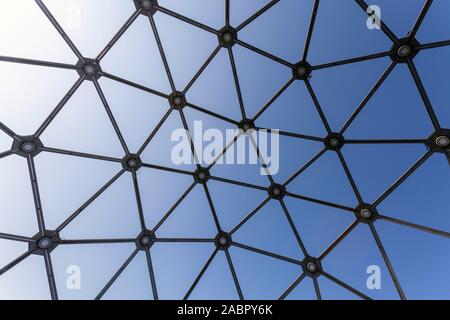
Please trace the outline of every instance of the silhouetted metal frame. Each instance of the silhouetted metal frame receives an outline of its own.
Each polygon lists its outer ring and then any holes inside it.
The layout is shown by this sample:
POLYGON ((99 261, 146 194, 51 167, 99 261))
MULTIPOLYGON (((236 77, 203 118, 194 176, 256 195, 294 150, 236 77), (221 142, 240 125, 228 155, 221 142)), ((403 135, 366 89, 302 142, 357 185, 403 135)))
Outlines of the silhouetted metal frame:
MULTIPOLYGON (((285 189, 294 180, 327 152, 336 152, 345 174, 361 206, 364 202, 340 148, 332 150, 326 146, 294 173, 285 181, 278 184, 269 173, 251 133, 240 132, 204 170, 209 171, 215 164, 240 137, 248 136, 257 154, 261 166, 265 168, 270 185, 279 185, 283 190, 283 195, 275 199, 269 195, 228 232, 221 227, 206 181, 194 181, 162 217, 152 230, 148 229, 145 221, 136 169, 124 167, 70 215, 53 231, 46 230, 33 154, 26 155, 40 236, 44 236, 50 232, 58 234, 79 215, 120 177, 128 171, 132 176, 134 190, 142 232, 155 233, 193 189, 201 182, 218 234, 226 233, 231 241, 225 248, 216 247, 208 258, 184 296, 188 299, 220 250, 224 251, 239 299, 245 299, 228 247, 232 246, 289 263, 304 267, 304 262, 237 242, 232 240, 232 235, 271 201, 278 201, 304 256, 309 257, 307 249, 283 199, 288 196, 355 214, 355 208, 293 193, 285 189)), ((223 47, 228 52, 242 119, 254 123, 297 78, 292 77, 265 103, 252 119, 246 119, 245 107, 239 82, 238 73, 231 44, 224 47, 220 42, 181 92, 184 96, 223 47)), ((342 136, 397 65, 400 59, 394 59, 347 120, 338 133, 333 133, 309 80, 304 78, 305 84, 328 135, 342 136)), ((439 132, 446 129, 441 127, 412 58, 407 58, 406 63, 435 130, 439 132)), ((436 148, 429 147, 427 152, 419 159, 369 206, 375 208, 431 157, 436 148)), ((38 139, 85 80, 90 80, 87 76, 81 75, 32 136, 38 139)), ((401 299, 406 297, 373 221, 366 221, 401 299)), ((118 163, 123 163, 123 159, 39 145, 38 151, 118 163)), ((93 83, 124 152, 125 157, 130 156, 130 152, 98 81, 93 77, 93 83)), ((100 62, 139 16, 144 13, 142 8, 137 8, 113 37, 92 61, 100 62)), ((81 62, 87 61, 42 1, 34 0, 40 9, 81 62)), ((317 70, 391 56, 394 53, 391 50, 312 66, 310 72, 317 70)), ((77 65, 14 57, 0 56, 0 61, 14 63, 64 69, 78 70, 77 65)), ((371 298, 322 269, 312 277, 317 299, 322 297, 317 277, 322 276, 365 300, 371 298)), ((377 219, 450 239, 450 232, 436 229, 379 214, 377 219)), ((153 15, 147 15, 172 91, 177 91, 153 15)), ((220 37, 220 31, 154 3, 153 9, 220 37)), ((428 139, 359 139, 345 140, 344 144, 427 144, 428 139)), ((135 243, 137 238, 120 239, 60 239, 56 245, 106 244, 117 243, 135 243)), ((185 129, 190 132, 182 109, 175 110, 170 107, 134 156, 139 157, 172 112, 178 112, 185 129)), ((98 75, 137 89, 168 99, 169 95, 100 70, 98 75)), ((57 285, 54 276, 50 250, 44 249, 43 254, 51 299, 58 299, 57 285)), ((320 0, 315 0, 313 6, 301 60, 307 61, 317 13, 320 8, 320 0)), ((233 43, 290 68, 295 68, 294 64, 236 38, 233 43)), ((315 259, 320 262, 329 254, 363 221, 357 219, 315 259)), ((141 249, 137 246, 95 298, 100 300, 141 249)), ((16 153, 23 155, 15 146, 23 142, 21 137, 0 122, 0 130, 16 141, 11 150, 0 153, 0 159, 16 153)), ((270 188, 231 179, 210 175, 209 179, 242 187, 269 192, 270 188)), ((414 39, 434 0, 427 0, 408 35, 408 39, 414 39)), ((151 255, 151 249, 144 248, 150 279, 150 285, 154 299, 158 299, 158 293, 151 255)), ((238 32, 276 5, 281 0, 272 0, 234 29, 238 32)), ((240 122, 186 101, 186 106, 236 126, 240 122)), ((187 238, 155 238, 154 242, 214 243, 216 239, 187 238)), ((140 167, 193 176, 193 172, 146 163, 140 163, 140 167)), ((0 269, 2 275, 33 254, 38 249, 30 249, 0 269)), ((279 135, 326 143, 327 137, 317 137, 295 133, 280 131, 279 135)), ((35 238, 12 234, 0 233, 0 239, 4 239, 34 244, 35 238)), ((308 276, 308 272, 301 272, 298 278, 280 295, 279 299, 284 299, 308 276)), ((400 40, 382 20, 380 29, 394 44, 398 44, 400 40)), ((426 50, 450 45, 450 40, 419 45, 418 50, 426 50)), ((230 28, 230 0, 225 0, 225 28, 230 28)), ((368 4, 362 0, 355 0, 356 4, 367 13, 368 4)), ((203 169, 199 163, 191 138, 191 147, 197 168, 203 169)), ((251 130, 271 130, 265 128, 255 127, 251 130)))

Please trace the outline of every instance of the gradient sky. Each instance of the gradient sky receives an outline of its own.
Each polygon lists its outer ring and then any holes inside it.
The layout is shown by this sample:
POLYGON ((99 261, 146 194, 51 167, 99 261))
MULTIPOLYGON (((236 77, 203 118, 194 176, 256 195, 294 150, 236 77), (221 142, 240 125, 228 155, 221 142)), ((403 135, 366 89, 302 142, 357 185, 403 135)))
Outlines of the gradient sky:
MULTIPOLYGON (((450 299, 450 243, 448 239, 379 220, 375 225, 408 299, 450 299)), ((346 139, 425 139, 433 133, 433 128, 407 66, 399 63, 345 133, 346 139)), ((0 121, 20 135, 32 134, 78 78, 76 71, 0 62, 0 121)), ((54 229, 123 167, 118 163, 43 152, 34 159, 47 229, 54 229)), ((308 58, 310 64, 315 65, 389 50, 392 44, 382 31, 367 29, 365 12, 352 0, 321 0, 308 58)), ((121 158, 124 154, 93 83, 85 81, 40 138, 45 146, 121 158)), ((384 215, 450 232, 450 166, 443 154, 435 154, 376 208, 384 215)), ((136 247, 131 244, 60 245, 51 253, 59 296, 63 299, 93 299, 136 247), (81 290, 68 290, 66 268, 77 264, 81 269, 81 290)), ((34 2, 27 0, 0 3, 0 55, 76 64, 78 60, 34 2)), ((95 57, 135 10, 132 0, 45 0, 46 5, 85 57, 95 57)), ((361 223, 322 263, 325 270, 370 297, 380 299, 398 299, 398 295, 368 226, 361 223), (366 286, 368 265, 380 265, 382 278, 382 290, 369 290, 366 286)), ((131 174, 125 173, 60 234, 63 239, 93 239, 134 238, 141 232, 131 174)), ((338 131, 391 62, 388 57, 315 71, 310 81, 332 130, 338 131)), ((239 32, 240 39, 292 63, 298 62, 302 56, 313 0, 283 0, 239 32)), ((377 145, 352 144, 344 146, 342 151, 365 203, 371 203, 427 151, 423 144, 377 145)), ((106 72, 168 94, 171 90, 148 19, 140 15, 102 61, 100 66, 106 72)), ((99 82, 131 152, 136 152, 169 108, 166 99, 103 77, 99 82)), ((154 17, 177 89, 183 89, 217 45, 216 36, 159 12, 154 17)), ((0 160, 0 232, 31 237, 38 232, 26 159, 12 154, 0 160)), ((214 249, 214 243, 157 243, 151 249, 159 297, 165 299, 181 299, 214 249)), ((275 299, 303 272, 299 266, 232 246, 230 252, 245 299, 275 299)), ((251 118, 291 78, 291 69, 235 44, 233 49, 246 112, 251 118)), ((310 255, 319 256, 355 219, 352 213, 286 196, 284 201, 310 255)), ((256 121, 256 126, 321 137, 327 134, 304 83, 296 80, 256 121)), ((232 237, 234 241, 299 260, 304 258, 278 201, 271 200, 232 237)), ((187 93, 187 101, 238 121, 242 120, 227 50, 222 48, 187 93)), ((358 203, 335 152, 327 151, 310 167, 287 186, 290 192, 355 208, 358 203)), ((191 176, 141 167, 137 172, 146 224, 152 229, 193 181, 191 176)), ((217 233, 203 188, 198 184, 157 231, 157 236, 165 238, 214 238, 217 233)), ((442 127, 450 128, 448 77, 450 70, 450 46, 420 52, 414 60, 442 127)), ((267 196, 266 192, 211 180, 208 185, 222 229, 229 231, 267 196)), ((46 299, 50 297, 43 257, 33 255, 0 277, 0 298, 46 299)), ((153 299, 145 254, 140 251, 103 298, 108 299, 153 299)), ((219 252, 192 294, 191 299, 238 299, 224 252, 219 252)), ((280 136, 280 171, 272 178, 281 184, 323 148, 324 143, 280 136)), ((159 4, 216 29, 224 25, 224 0, 158 0, 159 4)), ((406 36, 423 6, 423 0, 374 0, 369 3, 380 5, 382 18, 398 37, 406 36)), ((171 162, 171 132, 183 126, 177 112, 171 114, 141 156, 146 163, 193 171, 194 165, 177 166, 171 162)), ((435 0, 416 37, 421 44, 450 39, 450 1, 435 0)), ((270 185, 269 178, 259 175, 259 165, 216 165, 210 174, 266 187, 270 185)), ((268 2, 264 0, 231 0, 231 26, 237 26, 268 2)), ((234 126, 188 107, 184 112, 189 126, 200 120, 205 128, 216 128, 223 131, 234 126)), ((323 299, 359 299, 356 295, 321 276, 318 280, 323 299)), ((0 267, 27 251, 26 244, 0 239, 0 267)), ((316 299, 313 282, 308 276, 287 298, 294 299, 316 299)), ((0 152, 11 149, 12 140, 0 131, 0 152)))

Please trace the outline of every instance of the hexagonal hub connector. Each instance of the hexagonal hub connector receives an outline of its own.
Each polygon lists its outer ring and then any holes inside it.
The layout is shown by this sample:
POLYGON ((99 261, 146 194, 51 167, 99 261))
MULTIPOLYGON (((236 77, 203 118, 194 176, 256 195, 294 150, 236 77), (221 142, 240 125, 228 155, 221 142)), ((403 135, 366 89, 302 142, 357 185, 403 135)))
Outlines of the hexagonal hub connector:
POLYGON ((181 92, 177 91, 175 92, 171 93, 168 99, 169 100, 169 104, 172 108, 177 109, 181 109, 185 107, 187 102, 186 99, 185 95, 181 92))
POLYGON ((101 75, 102 70, 98 61, 92 59, 86 58, 85 57, 83 62, 80 58, 76 65, 77 71, 80 76, 80 77, 84 76, 86 80, 90 80, 91 81, 99 79, 101 75))
POLYGON ((223 27, 223 28, 219 30, 218 40, 222 47, 229 47, 233 46, 238 38, 237 33, 235 29, 231 27, 223 27))
POLYGON ((140 233, 136 238, 135 242, 136 246, 139 250, 146 250, 152 247, 156 240, 156 237, 154 233, 149 230, 145 230, 140 233))
POLYGON ((197 169, 194 173, 194 180, 198 183, 202 183, 202 184, 206 183, 209 179, 210 177, 210 173, 208 169, 207 168, 199 167, 201 168, 197 168, 197 169))
POLYGON ((405 38, 399 39, 399 40, 398 44, 394 44, 391 49, 391 59, 394 61, 398 59, 398 62, 403 63, 407 62, 407 58, 412 59, 416 56, 420 49, 420 43, 414 38, 411 39, 407 37, 405 38))
POLYGON ((216 246, 219 250, 223 250, 228 249, 231 245, 232 241, 231 237, 228 233, 224 232, 219 232, 217 236, 215 238, 214 242, 216 246))
POLYGON ((150 15, 154 15, 157 11, 158 1, 156 0, 133 0, 134 3, 137 10, 141 9, 141 14, 148 16, 150 15))
POLYGON ((244 133, 251 132, 251 130, 255 128, 255 126, 254 122, 250 119, 243 119, 243 120, 239 122, 238 126, 239 130, 240 128, 244 133))
POLYGON ((345 140, 343 136, 336 133, 332 133, 332 134, 326 137, 325 141, 325 145, 328 149, 332 150, 336 150, 334 151, 341 149, 345 143, 345 140))
POLYGON ((294 66, 292 69, 293 77, 298 80, 305 80, 309 78, 310 78, 312 69, 311 70, 311 66, 308 62, 304 61, 301 61, 294 65, 294 66))
POLYGON ((53 251, 56 247, 60 244, 61 240, 58 233, 54 231, 50 230, 45 230, 43 236, 40 232, 31 238, 35 241, 29 243, 29 251, 33 254, 40 255, 44 255, 46 251, 49 252, 53 251))
POLYGON ((322 270, 322 266, 320 261, 316 258, 312 257, 306 257, 303 261, 303 263, 302 268, 305 273, 311 277, 317 277, 321 274, 322 270))
POLYGON ((142 163, 141 159, 136 155, 135 154, 131 154, 128 156, 124 156, 126 157, 122 158, 122 167, 127 170, 130 171, 137 171, 141 167, 142 163))
POLYGON ((273 199, 277 200, 281 200, 286 194, 286 190, 284 186, 279 184, 274 184, 269 187, 268 192, 269 196, 273 199))
POLYGON ((449 154, 450 150, 450 129, 442 129, 438 131, 440 132, 435 132, 427 139, 426 144, 428 148, 435 151, 436 152, 442 153, 449 154))
POLYGON ((23 157, 30 157, 28 156, 34 157, 42 151, 43 145, 39 138, 37 138, 33 136, 21 136, 15 139, 14 140, 11 149, 14 153, 23 157))
POLYGON ((355 210, 355 216, 360 222, 367 223, 376 221, 378 218, 378 214, 377 210, 368 204, 360 204, 355 210))

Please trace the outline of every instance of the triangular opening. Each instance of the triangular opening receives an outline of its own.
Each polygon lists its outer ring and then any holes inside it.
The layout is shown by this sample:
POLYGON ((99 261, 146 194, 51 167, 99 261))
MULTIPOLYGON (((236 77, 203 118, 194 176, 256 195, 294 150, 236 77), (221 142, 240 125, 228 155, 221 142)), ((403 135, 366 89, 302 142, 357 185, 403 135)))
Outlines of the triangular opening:
POLYGON ((93 202, 74 220, 65 228, 61 234, 61 238, 74 239, 101 239, 134 238, 140 233, 141 229, 134 191, 132 178, 130 174, 124 174, 106 190, 93 202))
POLYGON ((125 34, 121 37, 104 58, 102 61, 102 68, 115 75, 148 87, 152 89, 167 93, 171 93, 171 89, 160 53, 155 39, 153 35, 150 23, 147 17, 140 15, 129 28, 125 34), (117 63, 121 61, 124 63, 117 63))
MULTIPOLYGON (((233 240, 240 243, 266 251, 271 252, 299 260, 304 259, 301 248, 296 239, 294 233, 280 204, 276 201, 270 201, 239 229, 233 235, 233 240)), ((297 230, 300 234, 302 230, 297 230)))
POLYGON ((59 298, 63 300, 91 300, 97 297, 97 296, 128 258, 132 253, 135 247, 134 243, 132 244, 94 244, 72 245, 62 245, 52 252, 53 267, 55 275, 59 298), (76 289, 78 284, 80 289, 76 289))
POLYGON ((291 62, 297 62, 303 54, 303 48, 308 30, 309 23, 311 15, 313 1, 290 1, 286 2, 280 1, 242 30, 240 37, 245 41, 250 43, 255 46, 291 62), (285 40, 290 38, 290 42, 285 40))
POLYGON ((76 4, 72 1, 46 0, 45 2, 48 8, 72 41, 85 56, 92 57, 96 57, 106 45, 115 35, 135 10, 132 1, 109 1, 104 3, 87 0, 77 0, 76 4), (95 36, 90 36, 95 33, 95 36))
POLYGON ((190 296, 189 297, 190 300, 238 300, 239 298, 229 266, 225 255, 223 252, 219 251, 214 258, 208 268, 205 272, 190 296), (215 288, 215 290, 211 290, 211 288, 215 288))
POLYGON ((303 172, 291 182, 288 186, 289 191, 298 194, 343 205, 348 205, 355 208, 358 203, 345 172, 336 152, 329 151, 324 154, 303 172))
POLYGON ((220 50, 189 90, 187 94, 188 101, 214 112, 235 120, 239 120, 242 118, 231 65, 228 51, 225 48, 220 50))
POLYGON ((83 152, 99 155, 113 156, 121 159, 125 153, 115 132, 110 120, 97 92, 92 84, 85 82, 80 87, 42 134, 42 140, 44 145, 68 150, 83 152))
POLYGON ((152 259, 158 291, 159 299, 173 299, 178 300, 183 298, 193 283, 209 257, 213 249, 213 245, 201 243, 159 243, 151 248, 152 259))
POLYGON ((108 99, 109 106, 113 113, 116 121, 126 142, 128 147, 132 153, 136 153, 140 148, 163 117, 169 108, 167 100, 158 96, 136 89, 133 87, 124 85, 106 78, 102 78, 100 82, 105 95, 108 99))
POLYGON ((328 248, 337 237, 341 235, 355 219, 353 213, 314 203, 288 197, 284 201, 298 230, 306 248, 311 256, 317 257, 328 248))
MULTIPOLYGON (((191 25, 167 15, 161 14, 155 15, 155 20, 158 30, 175 83, 178 88, 184 88, 197 72, 213 51, 218 45, 218 41, 217 36, 191 25)), ((205 7, 200 10, 195 11, 205 13, 205 7)), ((209 16, 209 11, 208 14, 202 16, 209 16)), ((190 6, 194 7, 192 3, 190 6)))
POLYGON ((273 300, 279 297, 301 273, 301 267, 297 265, 253 252, 233 247, 231 247, 230 252, 231 258, 236 271, 237 277, 245 299, 254 300, 273 300))
POLYGON ((102 298, 104 300, 153 300, 153 297, 148 267, 146 257, 144 252, 139 252, 111 286, 102 298))
POLYGON ((171 214, 158 230, 157 233, 158 237, 165 238, 214 238, 217 233, 217 229, 215 225, 212 213, 204 190, 201 185, 197 185, 186 197, 171 214))
POLYGON ((0 104, 5 107, 0 108, 0 116, 4 124, 17 133, 23 135, 29 135, 34 133, 52 111, 73 85, 78 77, 76 71, 37 66, 33 66, 21 64, 5 63, 0 63, 0 81, 2 85, 0 88, 0 104))
POLYGON ((36 164, 37 176, 42 204, 47 228, 53 230, 78 209, 120 171, 122 167, 118 164, 109 162, 69 156, 51 153, 41 153, 36 159, 36 164))
POLYGON ((346 138, 365 139, 403 139, 426 138, 434 131, 422 100, 412 77, 406 65, 398 65, 389 76, 370 100, 346 132, 346 138))

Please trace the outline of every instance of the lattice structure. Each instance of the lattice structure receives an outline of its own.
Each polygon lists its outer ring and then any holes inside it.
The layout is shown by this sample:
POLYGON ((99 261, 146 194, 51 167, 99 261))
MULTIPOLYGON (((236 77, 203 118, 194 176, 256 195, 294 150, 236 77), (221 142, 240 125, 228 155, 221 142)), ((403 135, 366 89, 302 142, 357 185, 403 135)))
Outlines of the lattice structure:
MULTIPOLYGON (((401 299, 406 297, 373 222, 379 219, 448 238, 450 233, 382 215, 376 208, 435 152, 445 153, 450 162, 450 130, 441 126, 414 63, 414 58, 419 51, 450 45, 450 40, 432 43, 420 44, 415 37, 433 1, 427 0, 408 35, 404 38, 399 38, 381 21, 381 30, 392 42, 392 50, 319 65, 311 65, 307 60, 320 0, 315 0, 304 47, 303 57, 296 63, 292 63, 253 46, 240 39, 239 32, 258 17, 278 4, 280 0, 273 0, 238 26, 230 26, 230 0, 225 0, 225 25, 219 31, 159 5, 156 0, 133 0, 136 10, 99 54, 93 59, 85 57, 77 48, 46 6, 42 0, 34 0, 79 60, 75 65, 12 57, 0 56, 0 61, 57 68, 71 69, 79 74, 78 79, 32 136, 20 136, 0 122, 0 129, 14 140, 10 150, 0 154, 1 158, 14 154, 21 156, 27 160, 39 230, 39 234, 27 236, 0 233, 0 238, 28 243, 30 249, 2 268, 0 274, 4 274, 31 255, 41 255, 45 261, 49 287, 52 299, 59 299, 52 264, 52 251, 59 246, 80 243, 134 243, 137 247, 96 297, 101 299, 139 251, 145 251, 154 299, 158 299, 158 289, 153 268, 150 248, 157 242, 209 242, 215 244, 215 249, 186 293, 185 298, 189 297, 219 251, 224 251, 239 298, 244 299, 246 294, 241 288, 239 276, 235 270, 229 248, 233 246, 297 265, 303 272, 278 298, 284 299, 307 277, 312 277, 317 297, 322 299, 317 277, 325 277, 338 285, 364 299, 371 298, 327 272, 320 262, 361 223, 368 225, 401 299), (191 108, 232 124, 246 131, 251 129, 260 130, 254 123, 294 81, 304 81, 327 133, 327 137, 315 137, 282 131, 278 134, 297 138, 323 142, 323 149, 284 182, 276 182, 270 174, 268 187, 264 188, 247 183, 213 176, 210 171, 218 159, 205 168, 198 163, 195 173, 145 163, 141 158, 142 153, 171 113, 179 115, 186 130, 189 130, 184 113, 185 108, 191 108), (413 78, 435 131, 428 139, 365 140, 348 140, 343 137, 347 129, 396 66, 401 63, 406 64, 413 78), (48 230, 44 220, 34 159, 41 151, 121 163, 123 168, 54 230, 48 230), (42 144, 40 137, 84 81, 91 81, 101 100, 124 151, 124 157, 119 159, 69 150, 56 149, 42 144), (69 240, 60 238, 60 232, 78 216, 121 176, 127 174, 132 176, 136 201, 142 230, 134 239, 86 239, 69 240), (383 57, 392 57, 392 62, 344 124, 339 132, 333 132, 310 83, 310 78, 316 70, 335 67, 383 57), (429 150, 397 180, 372 203, 366 203, 360 193, 341 150, 345 144, 424 144, 429 150), (111 74, 101 68, 102 59, 141 14, 148 18, 173 92, 164 93, 135 83, 111 74), (135 155, 130 152, 98 81, 99 77, 105 77, 124 85, 133 87, 167 99, 170 108, 135 155), (176 88, 153 15, 157 12, 171 16, 217 36, 218 45, 185 88, 176 88), (292 69, 292 78, 251 118, 246 114, 233 53, 234 46, 241 46, 292 69), (297 229, 284 202, 287 196, 347 211, 355 216, 355 220, 320 256, 314 257, 310 255, 302 240, 301 231, 297 229), (242 120, 238 122, 209 110, 194 105, 186 99, 186 93, 221 49, 228 51, 239 101, 242 120), (233 241, 233 234, 255 215, 270 201, 279 201, 305 259, 300 261, 233 241), (359 204, 356 208, 303 196, 289 191, 289 183, 327 152, 335 152, 338 157, 359 204), (152 231, 148 229, 144 217, 138 180, 136 172, 143 167, 172 172, 182 175, 192 175, 193 183, 174 204, 152 231), (217 236, 211 239, 184 238, 180 239, 159 238, 157 232, 160 227, 194 187, 199 184, 203 187, 217 230, 217 236), (216 180, 246 188, 253 188, 267 191, 267 198, 262 202, 231 230, 222 230, 208 187, 209 180, 216 180)), ((366 12, 368 5, 362 0, 355 0, 355 4, 366 12)), ((260 158, 261 165, 265 166, 264 161, 260 158)))

